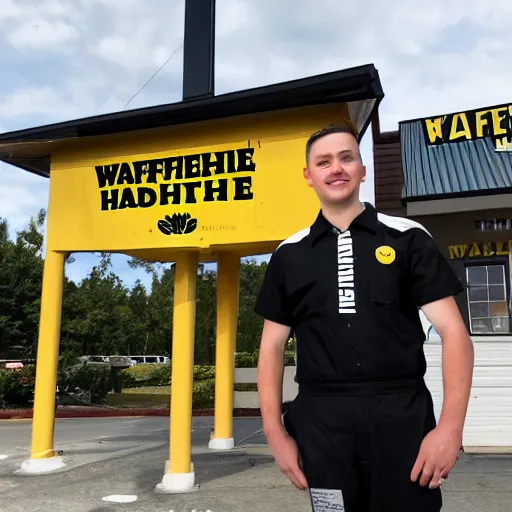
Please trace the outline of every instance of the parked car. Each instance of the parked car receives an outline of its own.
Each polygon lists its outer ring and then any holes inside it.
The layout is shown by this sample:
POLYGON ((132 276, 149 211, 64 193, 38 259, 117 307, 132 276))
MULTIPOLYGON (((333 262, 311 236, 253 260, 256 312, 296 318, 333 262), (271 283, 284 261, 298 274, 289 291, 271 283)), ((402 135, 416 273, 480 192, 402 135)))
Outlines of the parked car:
POLYGON ((108 365, 109 363, 110 365, 108 356, 96 355, 88 355, 84 356, 80 356, 79 359, 80 363, 91 364, 108 365))

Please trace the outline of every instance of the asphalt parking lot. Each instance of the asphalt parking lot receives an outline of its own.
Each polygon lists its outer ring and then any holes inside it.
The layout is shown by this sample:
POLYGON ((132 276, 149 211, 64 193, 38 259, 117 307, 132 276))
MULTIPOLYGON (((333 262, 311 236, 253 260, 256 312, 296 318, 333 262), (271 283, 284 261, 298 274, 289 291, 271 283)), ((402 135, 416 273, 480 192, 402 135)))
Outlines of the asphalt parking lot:
MULTIPOLYGON (((210 417, 193 417, 193 454, 198 490, 192 493, 168 495, 155 492, 156 485, 161 481, 168 456, 169 422, 167 418, 149 417, 145 418, 77 419, 56 420, 56 449, 61 450, 67 465, 62 472, 40 476, 20 476, 15 473, 30 451, 31 421, 0 421, 0 512, 112 512, 116 511, 151 512, 256 512, 310 511, 309 498, 306 492, 296 490, 276 466, 260 432, 261 422, 260 418, 235 418, 235 449, 227 452, 213 452, 207 448, 213 421, 210 417)), ((445 512, 510 512, 512 500, 512 457, 484 455, 473 456, 463 455, 445 486, 445 512)))

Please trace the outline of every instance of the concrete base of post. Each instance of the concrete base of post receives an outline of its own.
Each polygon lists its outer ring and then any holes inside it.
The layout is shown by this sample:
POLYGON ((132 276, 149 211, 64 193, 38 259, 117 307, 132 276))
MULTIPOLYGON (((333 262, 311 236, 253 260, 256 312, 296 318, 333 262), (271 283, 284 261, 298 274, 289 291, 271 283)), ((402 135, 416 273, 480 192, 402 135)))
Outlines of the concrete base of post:
POLYGON ((41 475, 55 472, 63 469, 66 465, 62 457, 58 456, 48 457, 50 458, 36 459, 28 459, 22 463, 20 469, 16 471, 16 474, 23 475, 41 475))
POLYGON ((209 442, 209 449, 216 450, 230 450, 234 448, 234 438, 216 438, 212 437, 209 442))
POLYGON ((169 461, 166 461, 165 468, 165 473, 161 482, 157 485, 155 490, 160 493, 172 494, 175 493, 186 493, 198 491, 198 487, 195 483, 195 475, 193 462, 191 465, 191 471, 188 473, 169 473, 169 461))

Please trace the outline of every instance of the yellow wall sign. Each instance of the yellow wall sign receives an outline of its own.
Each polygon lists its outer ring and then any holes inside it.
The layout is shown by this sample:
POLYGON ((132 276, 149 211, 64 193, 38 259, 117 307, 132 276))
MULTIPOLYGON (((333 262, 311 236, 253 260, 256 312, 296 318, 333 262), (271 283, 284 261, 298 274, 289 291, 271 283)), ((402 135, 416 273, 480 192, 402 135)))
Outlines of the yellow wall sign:
POLYGON ((477 258, 482 257, 505 256, 512 252, 512 239, 507 241, 488 242, 478 243, 480 242, 475 242, 468 244, 461 244, 448 246, 448 258, 451 259, 477 258))
POLYGON ((198 249, 206 253, 222 248, 255 254, 260 251, 266 252, 271 246, 313 222, 318 210, 316 197, 303 178, 305 143, 310 134, 327 124, 344 122, 346 108, 340 104, 247 116, 169 128, 72 142, 63 146, 53 154, 50 182, 51 195, 48 237, 49 247, 54 250, 81 251, 143 252, 140 256, 151 257, 150 251, 169 249, 198 249))
POLYGON ((451 114, 422 120, 426 140, 428 145, 437 145, 445 143, 455 143, 491 137, 497 150, 506 150, 511 148, 512 136, 512 104, 496 107, 451 114))

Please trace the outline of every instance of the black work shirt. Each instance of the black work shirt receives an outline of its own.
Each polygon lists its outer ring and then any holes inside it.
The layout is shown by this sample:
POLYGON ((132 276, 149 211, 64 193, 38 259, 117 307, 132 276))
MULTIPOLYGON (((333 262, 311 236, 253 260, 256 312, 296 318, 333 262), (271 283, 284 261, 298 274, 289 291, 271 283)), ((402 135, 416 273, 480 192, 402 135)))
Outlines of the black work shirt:
POLYGON ((424 304, 461 292, 463 286, 427 231, 419 224, 409 219, 378 214, 373 206, 366 202, 365 209, 344 232, 330 224, 320 212, 314 224, 284 241, 271 256, 255 310, 266 319, 289 326, 294 330, 296 338, 298 383, 308 385, 388 378, 422 378, 427 368, 423 348, 425 337, 418 310, 424 304))

